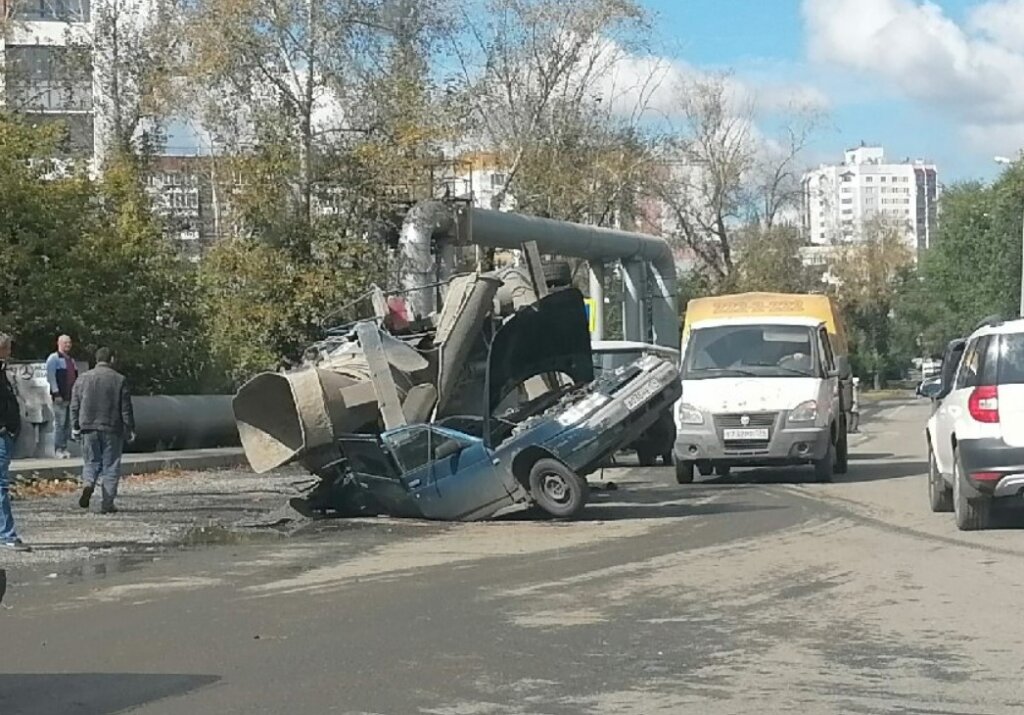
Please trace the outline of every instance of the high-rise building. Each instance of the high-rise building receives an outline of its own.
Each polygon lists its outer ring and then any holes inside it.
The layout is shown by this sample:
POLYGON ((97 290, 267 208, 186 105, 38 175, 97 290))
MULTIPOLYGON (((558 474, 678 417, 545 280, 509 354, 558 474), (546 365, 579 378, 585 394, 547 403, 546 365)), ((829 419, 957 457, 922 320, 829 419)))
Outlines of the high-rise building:
POLYGON ((0 105, 38 124, 61 122, 66 130, 66 139, 58 149, 62 155, 92 157, 96 149, 92 56, 90 44, 91 0, 0 0, 0 82, 0 105))
POLYGON ((922 161, 886 162, 883 147, 862 146, 845 152, 843 164, 822 166, 803 175, 803 229, 810 244, 825 245, 863 240, 866 227, 874 220, 902 227, 906 232, 908 246, 919 252, 930 248, 935 238, 938 190, 936 165, 922 161))

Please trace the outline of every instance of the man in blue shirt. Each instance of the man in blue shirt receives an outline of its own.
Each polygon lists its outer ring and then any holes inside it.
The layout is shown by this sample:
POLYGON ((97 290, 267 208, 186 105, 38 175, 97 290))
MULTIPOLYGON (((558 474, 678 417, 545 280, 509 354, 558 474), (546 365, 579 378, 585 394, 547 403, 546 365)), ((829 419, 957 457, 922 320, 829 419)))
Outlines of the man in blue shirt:
POLYGON ((77 377, 77 368, 74 360, 70 355, 73 340, 67 335, 61 335, 57 342, 57 350, 48 357, 46 363, 47 376, 53 404, 54 418, 54 445, 56 456, 63 459, 71 457, 66 445, 71 432, 70 407, 73 388, 77 377))

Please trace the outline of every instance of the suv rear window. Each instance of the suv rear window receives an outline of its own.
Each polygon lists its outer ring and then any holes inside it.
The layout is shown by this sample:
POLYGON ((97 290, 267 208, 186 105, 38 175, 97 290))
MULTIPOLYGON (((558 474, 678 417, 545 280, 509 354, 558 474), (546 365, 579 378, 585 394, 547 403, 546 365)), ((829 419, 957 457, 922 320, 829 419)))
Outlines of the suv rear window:
POLYGON ((998 383, 1003 384, 1024 384, 1024 334, 1004 334, 1001 338, 1001 343, 999 349, 999 376, 998 383))

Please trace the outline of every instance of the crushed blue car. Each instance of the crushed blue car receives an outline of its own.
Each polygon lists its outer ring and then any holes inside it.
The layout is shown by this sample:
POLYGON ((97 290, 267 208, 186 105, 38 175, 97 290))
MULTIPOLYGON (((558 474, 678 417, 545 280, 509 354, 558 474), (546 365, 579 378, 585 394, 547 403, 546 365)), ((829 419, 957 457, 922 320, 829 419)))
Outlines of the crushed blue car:
POLYGON ((566 518, 578 515, 588 500, 587 476, 602 466, 616 451, 640 438, 680 396, 681 384, 675 363, 651 353, 596 377, 582 293, 574 289, 557 291, 520 310, 499 328, 489 344, 482 414, 448 416, 435 422, 407 425, 379 434, 344 434, 337 439, 341 459, 331 467, 335 472, 329 501, 337 512, 351 514, 382 513, 396 516, 444 520, 481 520, 511 508, 535 506, 554 517, 566 518))

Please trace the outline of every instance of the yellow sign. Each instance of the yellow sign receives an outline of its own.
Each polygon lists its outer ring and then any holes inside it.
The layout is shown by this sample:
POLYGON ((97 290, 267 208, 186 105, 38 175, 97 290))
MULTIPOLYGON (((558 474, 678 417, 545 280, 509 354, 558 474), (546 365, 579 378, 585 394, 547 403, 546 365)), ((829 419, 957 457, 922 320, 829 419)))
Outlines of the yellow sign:
POLYGON ((584 298, 585 308, 588 320, 588 330, 592 333, 596 330, 596 301, 591 298, 584 298))

